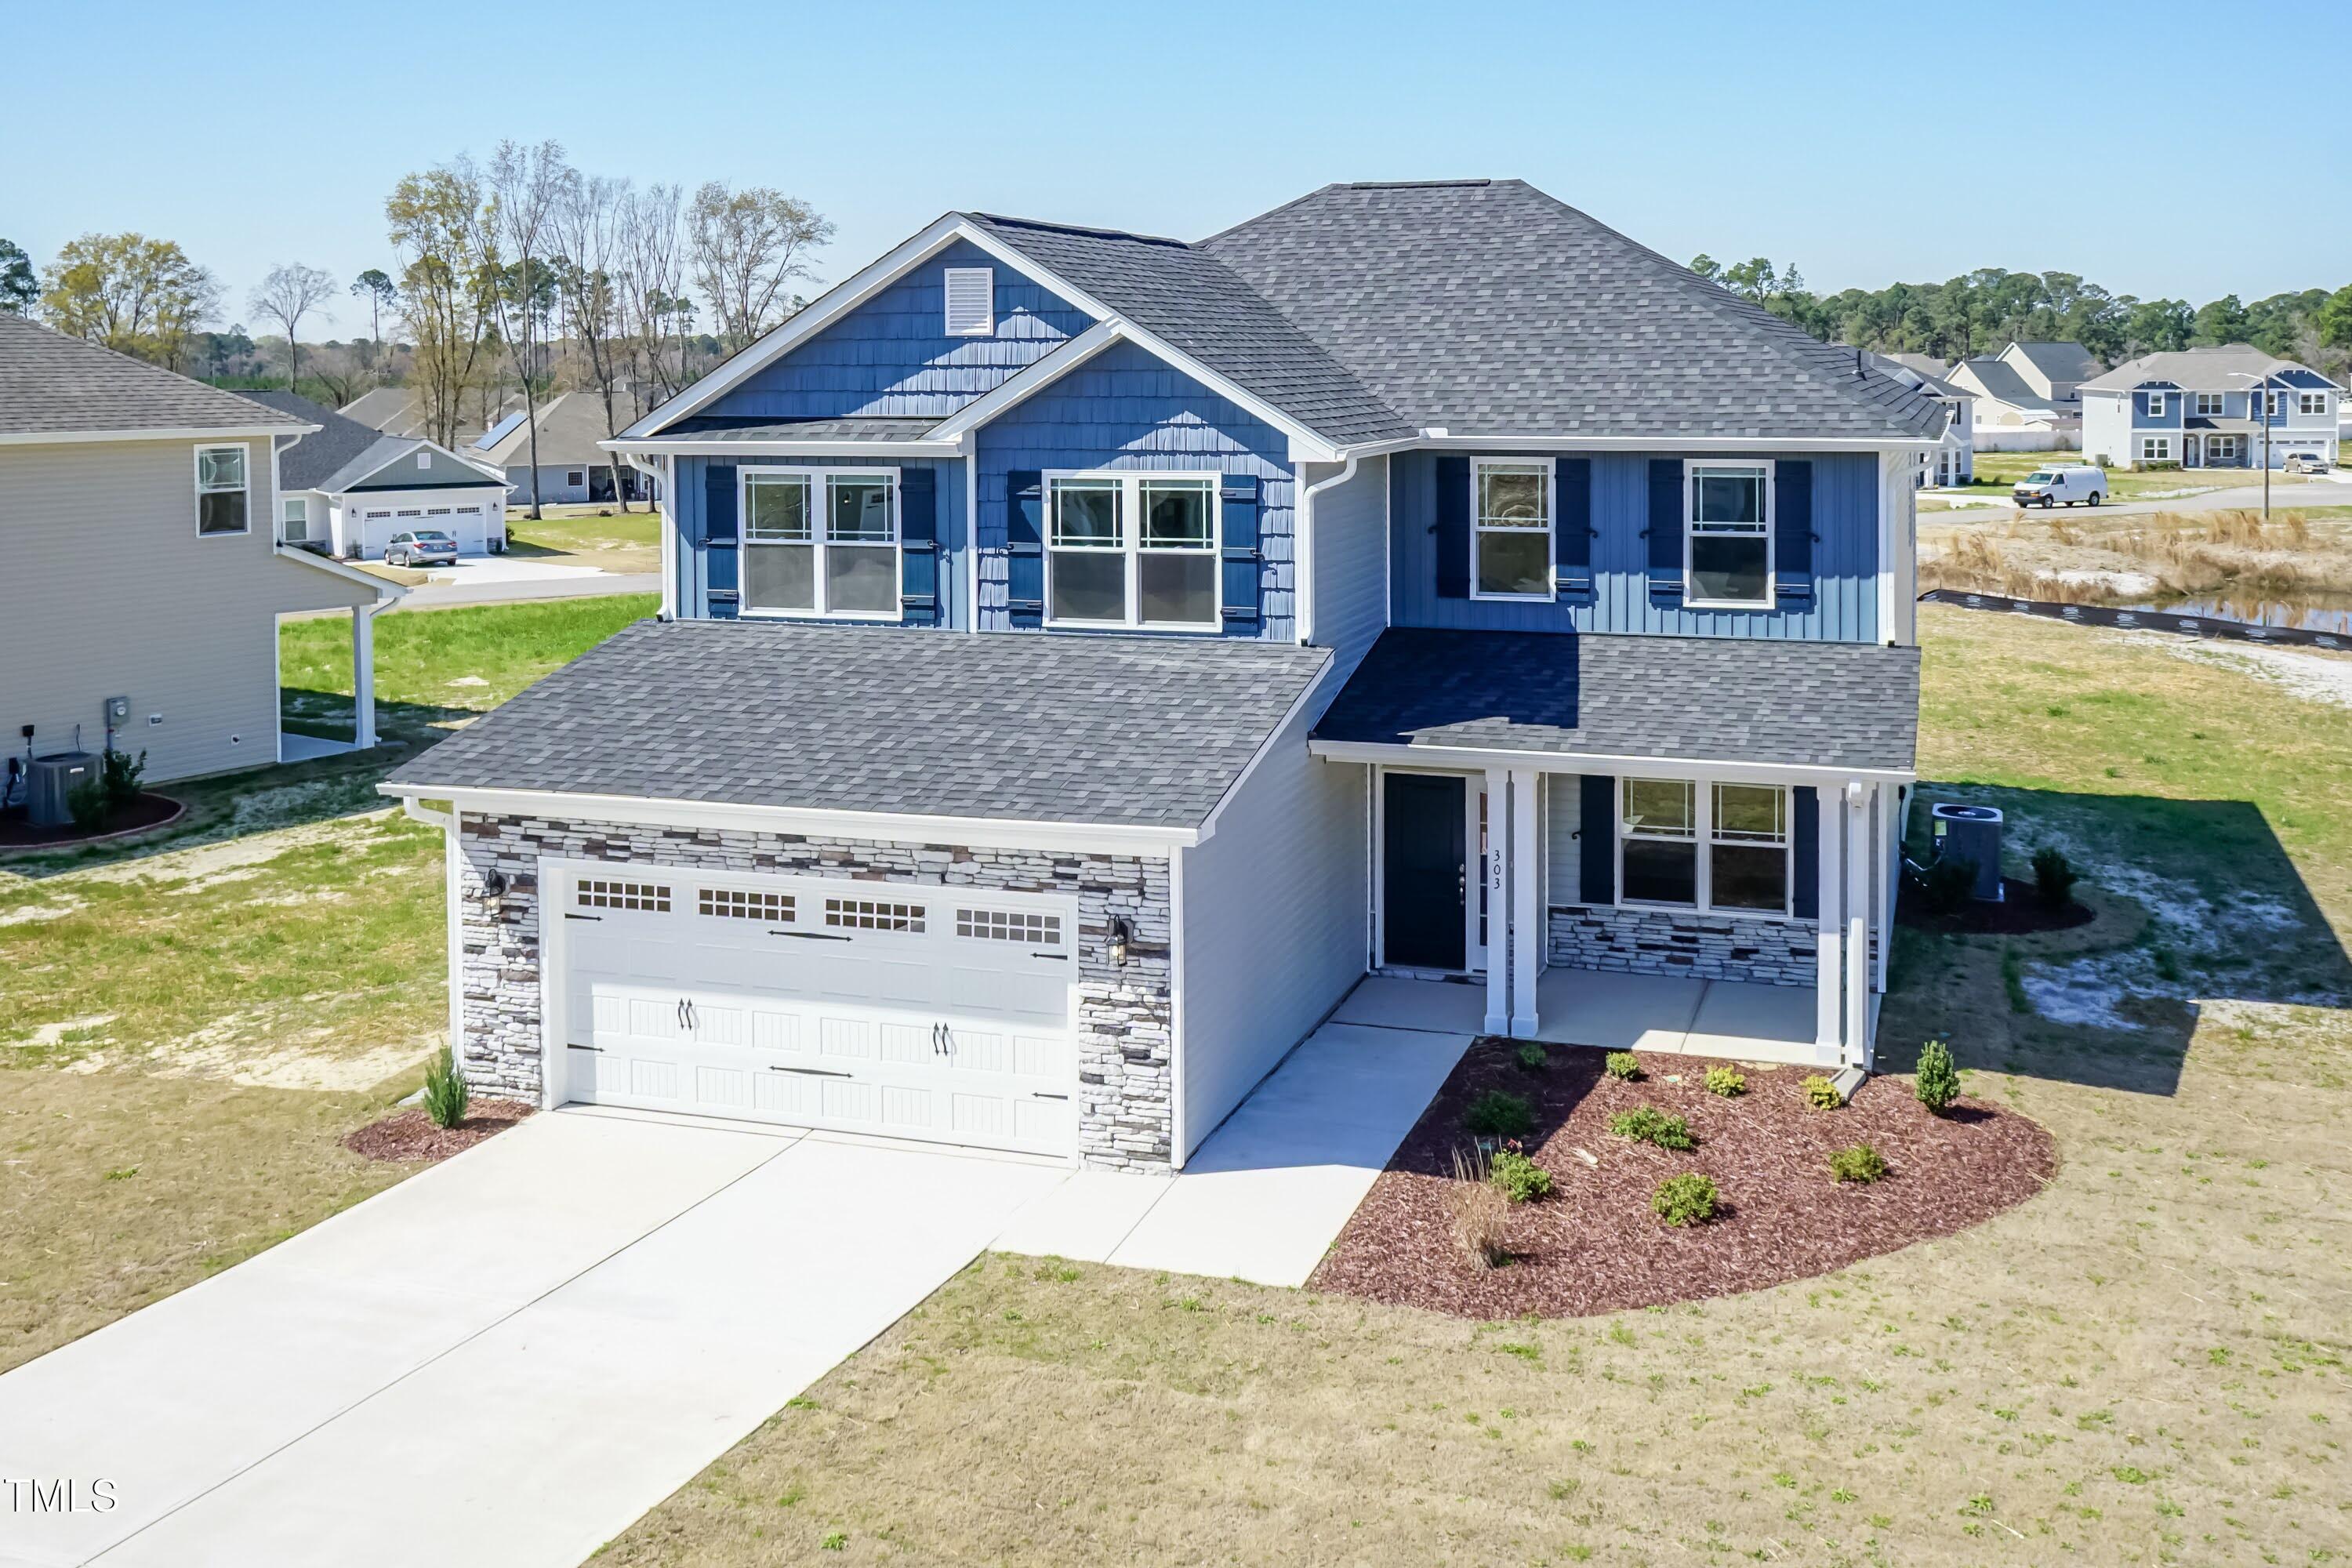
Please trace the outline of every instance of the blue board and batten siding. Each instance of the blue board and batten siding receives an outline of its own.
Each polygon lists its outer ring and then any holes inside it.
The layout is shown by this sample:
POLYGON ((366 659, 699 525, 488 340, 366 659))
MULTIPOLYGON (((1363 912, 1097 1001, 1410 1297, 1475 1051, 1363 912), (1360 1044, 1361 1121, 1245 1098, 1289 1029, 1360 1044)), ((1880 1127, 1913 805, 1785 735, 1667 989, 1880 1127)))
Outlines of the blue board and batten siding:
POLYGON ((1652 595, 1648 569, 1651 461, 1667 453, 1601 453, 1591 457, 1591 593, 1564 595, 1555 602, 1485 600, 1440 595, 1437 524, 1437 454, 1418 451, 1397 454, 1391 461, 1391 617, 1397 626, 1459 629, 1568 631, 1864 642, 1877 641, 1880 493, 1874 454, 1827 453, 1803 455, 1811 467, 1812 551, 1811 595, 1768 612, 1685 609, 1677 599, 1652 595))
POLYGON ((1259 618, 1245 633, 1280 641, 1292 637, 1293 485, 1286 437, 1139 347, 1119 342, 981 427, 977 434, 980 626, 982 630, 1011 629, 1007 486, 1013 474, 1091 469, 1159 469, 1212 472, 1257 480, 1259 618))
POLYGON ((698 412, 698 418, 785 420, 861 416, 945 418, 1094 323, 1091 317, 970 244, 958 241, 698 412), (962 267, 988 267, 993 277, 995 331, 989 336, 950 336, 945 333, 943 271, 962 267))

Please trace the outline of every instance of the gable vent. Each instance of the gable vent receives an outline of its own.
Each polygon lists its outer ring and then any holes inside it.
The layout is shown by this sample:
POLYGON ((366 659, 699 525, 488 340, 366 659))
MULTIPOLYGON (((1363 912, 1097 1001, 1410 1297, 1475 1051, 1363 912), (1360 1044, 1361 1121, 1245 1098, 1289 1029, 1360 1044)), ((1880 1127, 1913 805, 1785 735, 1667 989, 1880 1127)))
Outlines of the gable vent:
POLYGON ((992 268, 950 268, 945 269, 945 331, 950 335, 988 336, 993 333, 992 268))

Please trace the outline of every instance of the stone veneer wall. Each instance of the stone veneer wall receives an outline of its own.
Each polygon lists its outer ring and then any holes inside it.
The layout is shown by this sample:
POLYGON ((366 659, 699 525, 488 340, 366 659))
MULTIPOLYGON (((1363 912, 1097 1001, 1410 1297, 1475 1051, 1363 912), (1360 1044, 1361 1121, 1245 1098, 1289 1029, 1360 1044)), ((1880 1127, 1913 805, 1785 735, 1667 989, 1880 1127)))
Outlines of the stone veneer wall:
POLYGON ((868 881, 1075 895, 1079 903, 1076 1016, 1078 1152, 1084 1163, 1107 1167, 1160 1168, 1170 1164, 1172 1132, 1171 1005, 1171 910, 1167 860, 1085 853, 866 841, 549 819, 467 816, 461 823, 462 1068, 469 1083, 483 1094, 537 1099, 541 1089, 539 857, 745 872, 814 875, 868 881), (1112 915, 1128 918, 1135 932, 1125 968, 1112 967, 1103 953, 1112 915), (509 887, 493 909, 483 889, 492 868, 505 874, 509 887))
POLYGON ((1811 921, 1762 920, 1715 914, 1601 906, 1580 906, 1549 910, 1549 956, 1552 963, 1578 968, 1812 987, 1817 980, 1817 930, 1811 921))

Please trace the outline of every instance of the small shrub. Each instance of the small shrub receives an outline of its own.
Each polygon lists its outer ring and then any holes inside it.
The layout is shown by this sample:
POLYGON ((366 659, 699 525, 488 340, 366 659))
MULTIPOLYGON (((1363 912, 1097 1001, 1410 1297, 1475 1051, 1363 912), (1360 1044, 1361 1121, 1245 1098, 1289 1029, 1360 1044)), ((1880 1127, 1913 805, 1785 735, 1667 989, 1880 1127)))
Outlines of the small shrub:
POLYGON ((1970 858, 1948 856, 1930 864, 1922 875, 1923 889, 1931 909, 1939 913, 1953 913, 1964 907, 1971 899, 1977 875, 1976 862, 1970 858))
POLYGON ((423 1102, 428 1117, 436 1127, 446 1129, 455 1126, 463 1119, 469 1101, 469 1088, 455 1064, 453 1052, 446 1045, 441 1054, 427 1069, 423 1102))
POLYGON ((1920 1103, 1936 1115, 1943 1115, 1958 1096, 1961 1087, 1952 1054, 1947 1041, 1937 1038, 1926 1041, 1919 1054, 1914 1094, 1920 1103))
POLYGON ((1454 1184, 1450 1191, 1455 1239, 1473 1267, 1482 1270, 1503 1267, 1511 1260, 1507 1238, 1510 1200, 1490 1179, 1491 1173, 1479 1155, 1456 1150, 1453 1152, 1454 1184))
POLYGON ((1637 1081, 1643 1076, 1637 1055, 1631 1051, 1615 1051, 1608 1054, 1604 1062, 1604 1070, 1609 1077, 1626 1082, 1637 1081))
POLYGON ((2063 853, 2053 847, 2044 847, 2034 853, 2032 862, 2038 899, 2049 910, 2062 910, 2071 902, 2074 889, 2080 878, 2063 853))
POLYGON ((1610 1127, 1612 1133, 1664 1149, 1681 1151, 1691 1149, 1695 1144, 1685 1117, 1665 1112, 1653 1106, 1643 1106, 1631 1111, 1619 1113, 1611 1119, 1610 1127))
POLYGON ((1711 1178, 1698 1173, 1685 1173, 1664 1179, 1654 1191, 1651 1206, 1668 1225, 1680 1227, 1706 1222, 1713 1217, 1718 1203, 1718 1190, 1711 1178))
POLYGON ((1831 1078, 1818 1074, 1809 1076, 1802 1080, 1801 1087, 1809 1103, 1817 1109, 1832 1110, 1842 1108, 1845 1102, 1844 1097, 1831 1078))
POLYGON ((1516 1058, 1521 1068, 1532 1072, 1541 1071, 1547 1068, 1549 1062, 1548 1051, 1540 1043, 1529 1041, 1521 1043, 1516 1051, 1516 1058))
POLYGON ((1548 1196, 1552 1190, 1553 1179, 1549 1173, 1523 1153, 1507 1151, 1496 1154, 1489 1167, 1487 1179, 1511 1204, 1523 1204, 1548 1196))
POLYGON ((1499 1090, 1489 1090, 1477 1097, 1465 1111, 1463 1128, 1475 1137, 1522 1138, 1532 1131, 1535 1120, 1528 1100, 1520 1096, 1499 1090))
POLYGON ((1745 1093, 1747 1084, 1746 1074, 1727 1066, 1717 1066, 1707 1068, 1705 1077, 1706 1087, 1711 1092, 1723 1098, 1734 1098, 1745 1093))
POLYGON ((135 759, 126 752, 110 749, 103 754, 100 783, 110 806, 119 808, 130 805, 141 795, 147 753, 143 749, 135 759))
POLYGON ((1873 1184, 1884 1178, 1888 1171, 1886 1161, 1865 1141, 1847 1148, 1833 1151, 1829 1157, 1830 1167, 1834 1180, 1840 1183, 1873 1184))
POLYGON ((94 777, 70 788, 67 793, 67 807, 76 828, 83 834, 95 834, 102 830, 112 809, 101 778, 94 777))

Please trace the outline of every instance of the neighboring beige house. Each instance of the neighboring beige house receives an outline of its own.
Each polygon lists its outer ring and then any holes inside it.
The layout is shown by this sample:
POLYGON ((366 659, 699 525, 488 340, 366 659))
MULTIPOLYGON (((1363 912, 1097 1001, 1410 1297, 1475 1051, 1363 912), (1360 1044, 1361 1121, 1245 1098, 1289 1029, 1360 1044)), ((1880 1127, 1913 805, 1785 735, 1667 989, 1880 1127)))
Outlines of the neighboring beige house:
POLYGON ((74 750, 147 752, 150 782, 235 771, 348 749, 341 743, 280 735, 277 620, 289 613, 350 610, 357 688, 356 743, 373 744, 372 616, 405 590, 279 542, 278 454, 314 428, 300 418, 0 312, 0 734, 17 758, 74 750))
MULTIPOLYGON (((594 393, 575 391, 560 394, 539 405, 536 457, 539 474, 537 500, 545 504, 609 502, 614 499, 615 472, 624 494, 632 502, 645 498, 644 476, 597 446, 613 436, 601 398, 594 393)), ((512 486, 509 506, 524 509, 533 503, 532 468, 533 453, 524 409, 517 405, 467 451, 502 468, 512 486)))
POLYGON ((1999 353, 1960 361, 1943 379, 1975 400, 1975 450, 2025 451, 2080 448, 2082 422, 2081 383, 2099 374, 2102 367, 2081 344, 2072 342, 2011 342, 1999 353))
POLYGON ((243 395, 315 426, 313 432, 279 457, 281 539, 344 559, 382 560, 394 536, 419 530, 438 530, 456 539, 461 555, 481 555, 505 550, 508 482, 495 468, 422 437, 386 436, 289 391, 256 391, 243 395))

